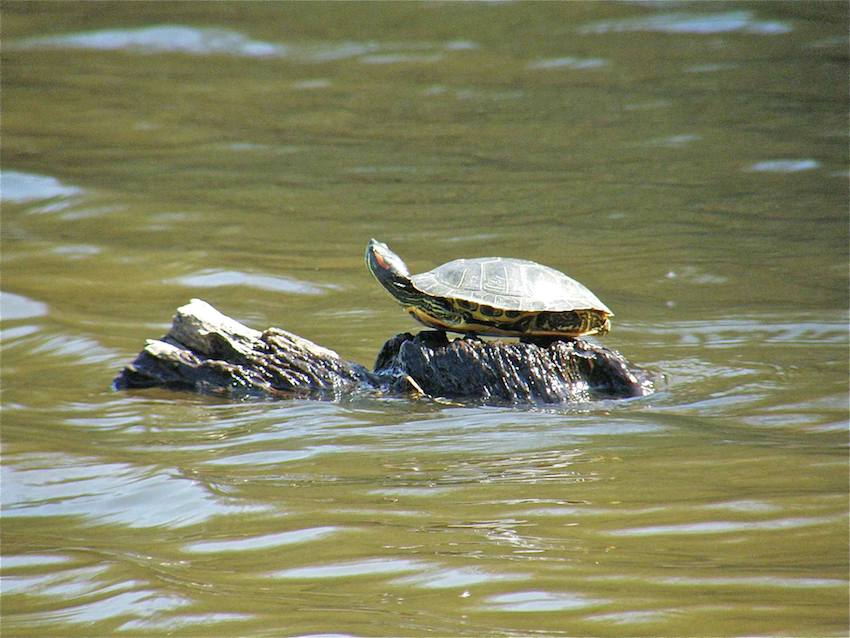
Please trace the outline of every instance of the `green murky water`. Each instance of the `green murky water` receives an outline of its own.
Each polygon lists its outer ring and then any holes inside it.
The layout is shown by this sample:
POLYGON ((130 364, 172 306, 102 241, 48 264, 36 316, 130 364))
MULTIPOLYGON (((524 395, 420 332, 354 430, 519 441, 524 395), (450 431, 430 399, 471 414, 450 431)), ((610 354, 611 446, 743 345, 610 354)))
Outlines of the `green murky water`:
POLYGON ((2 3, 2 623, 4 636, 185 636, 846 635, 848 630, 848 316, 847 7, 845 3, 183 3, 2 3), (361 253, 370 236, 389 242, 417 272, 459 256, 505 255, 533 259, 562 269, 592 288, 617 314, 607 344, 668 378, 661 392, 645 399, 548 410, 469 408, 402 401, 235 403, 165 392, 112 393, 109 381, 149 338, 163 334, 176 307, 197 296, 256 328, 282 326, 368 365, 387 336, 416 328, 366 272, 361 253))

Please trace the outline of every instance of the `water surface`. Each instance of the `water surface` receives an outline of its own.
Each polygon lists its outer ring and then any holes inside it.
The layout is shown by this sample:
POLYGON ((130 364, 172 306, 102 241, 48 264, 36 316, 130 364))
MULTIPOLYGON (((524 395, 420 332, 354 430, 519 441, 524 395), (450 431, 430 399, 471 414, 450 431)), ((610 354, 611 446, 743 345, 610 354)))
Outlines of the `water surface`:
POLYGON ((846 635, 848 631, 848 312, 847 9, 845 3, 183 3, 3 3, 2 296, 2 632, 8 636, 589 635, 605 636, 846 635), (499 255, 533 259, 565 271, 591 288, 617 315, 605 343, 666 377, 660 393, 637 400, 548 408, 463 407, 442 401, 365 400, 238 403, 162 391, 113 393, 110 380, 152 338, 164 334, 175 308, 196 296, 255 328, 283 327, 369 365, 386 337, 416 328, 364 269, 362 253, 370 236, 386 241, 419 273, 456 257, 499 255))

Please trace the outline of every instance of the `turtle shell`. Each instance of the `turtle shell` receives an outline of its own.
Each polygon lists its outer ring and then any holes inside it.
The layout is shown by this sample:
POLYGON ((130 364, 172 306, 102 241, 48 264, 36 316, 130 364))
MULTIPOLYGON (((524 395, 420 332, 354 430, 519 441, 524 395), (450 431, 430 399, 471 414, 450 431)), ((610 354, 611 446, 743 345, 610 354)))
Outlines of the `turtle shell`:
POLYGON ((592 310, 612 314, 609 308, 581 283, 552 268, 527 260, 493 257, 495 258, 460 259, 449 262, 430 271, 411 277, 411 282, 416 289, 426 294, 451 300, 458 299, 507 311, 532 312, 544 311, 559 312, 578 310, 592 310))

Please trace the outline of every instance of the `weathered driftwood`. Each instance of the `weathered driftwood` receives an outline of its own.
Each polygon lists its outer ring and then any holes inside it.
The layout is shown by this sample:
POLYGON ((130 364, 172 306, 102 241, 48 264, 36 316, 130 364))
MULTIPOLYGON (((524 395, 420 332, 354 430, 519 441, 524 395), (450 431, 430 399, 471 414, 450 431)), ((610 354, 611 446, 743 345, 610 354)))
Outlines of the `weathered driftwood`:
POLYGON ((150 387, 166 387, 218 394, 290 396, 305 395, 335 395, 356 391, 364 386, 374 385, 373 375, 364 367, 344 360, 337 353, 286 331, 272 328, 260 333, 224 315, 202 300, 194 299, 178 309, 168 334, 160 340, 148 340, 143 350, 133 362, 124 368, 113 384, 119 389, 150 387))
POLYGON ((177 310, 170 332, 160 340, 149 340, 140 355, 120 373, 113 384, 119 389, 163 387, 234 396, 311 397, 336 398, 357 393, 400 395, 413 394, 499 404, 565 403, 603 398, 622 398, 646 395, 653 391, 653 378, 649 373, 628 363, 620 354, 583 340, 555 341, 547 345, 460 338, 448 341, 445 333, 434 331, 397 335, 385 343, 372 371, 306 339, 274 327, 259 333, 224 315, 205 302, 196 299, 177 310))

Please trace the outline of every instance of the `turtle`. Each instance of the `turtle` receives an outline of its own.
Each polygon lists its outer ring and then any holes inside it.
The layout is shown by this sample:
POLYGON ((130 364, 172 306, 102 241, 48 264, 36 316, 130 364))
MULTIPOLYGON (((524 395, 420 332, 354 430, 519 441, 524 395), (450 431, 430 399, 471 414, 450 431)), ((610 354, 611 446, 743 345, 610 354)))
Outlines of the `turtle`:
POLYGON ((559 338, 606 334, 610 329, 611 310, 581 283, 554 269, 528 260, 499 257, 456 259, 427 272, 411 276, 403 260, 380 241, 371 238, 365 254, 367 266, 375 277, 411 316, 427 326, 468 335, 485 335, 519 337, 527 342, 539 338, 559 338))

